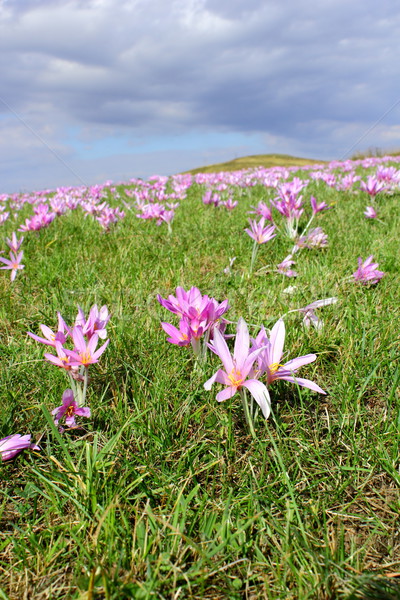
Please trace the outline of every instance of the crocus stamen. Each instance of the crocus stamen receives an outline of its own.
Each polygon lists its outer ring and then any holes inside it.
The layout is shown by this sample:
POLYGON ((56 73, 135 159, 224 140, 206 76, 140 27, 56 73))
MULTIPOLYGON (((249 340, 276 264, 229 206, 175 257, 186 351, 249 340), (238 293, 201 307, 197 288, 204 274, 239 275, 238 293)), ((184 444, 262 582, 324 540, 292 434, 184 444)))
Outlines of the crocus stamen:
POLYGON ((271 363, 273 364, 269 365, 268 369, 271 375, 273 375, 278 371, 280 367, 284 367, 285 366, 279 363, 271 363))
POLYGON ((92 357, 89 351, 88 351, 80 354, 82 364, 90 364, 92 357))
POLYGON ((228 378, 231 382, 233 386, 238 387, 243 383, 244 379, 240 371, 239 371, 234 368, 228 376, 228 378))
POLYGON ((75 412, 75 408, 73 404, 69 405, 65 413, 66 418, 67 417, 71 417, 73 416, 75 412))

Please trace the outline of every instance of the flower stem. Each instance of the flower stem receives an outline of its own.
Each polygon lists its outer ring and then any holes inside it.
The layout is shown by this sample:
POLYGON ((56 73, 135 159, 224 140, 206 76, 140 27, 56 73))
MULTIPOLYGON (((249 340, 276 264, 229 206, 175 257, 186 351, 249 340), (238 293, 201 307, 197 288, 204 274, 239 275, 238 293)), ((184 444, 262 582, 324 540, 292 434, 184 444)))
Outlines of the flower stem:
POLYGON ((255 439, 256 439, 256 433, 255 435, 254 425, 252 417, 250 413, 249 406, 247 399, 246 390, 242 388, 239 390, 242 401, 245 417, 248 426, 250 431, 251 436, 255 439))
POLYGON ((203 342, 201 357, 203 364, 206 362, 207 355, 208 345, 207 346, 209 340, 210 334, 210 329, 208 329, 205 333, 204 335, 203 342))
POLYGON ((77 386, 74 379, 73 378, 70 372, 68 370, 68 374, 70 381, 70 385, 74 395, 74 397, 77 397, 77 386))
POLYGON ((87 366, 85 367, 84 378, 83 388, 82 397, 82 406, 86 405, 85 404, 85 400, 87 391, 88 379, 89 378, 88 373, 89 370, 87 366))
POLYGON ((249 269, 249 276, 252 274, 254 266, 255 261, 257 256, 259 245, 260 244, 256 241, 254 241, 252 252, 251 261, 249 269))

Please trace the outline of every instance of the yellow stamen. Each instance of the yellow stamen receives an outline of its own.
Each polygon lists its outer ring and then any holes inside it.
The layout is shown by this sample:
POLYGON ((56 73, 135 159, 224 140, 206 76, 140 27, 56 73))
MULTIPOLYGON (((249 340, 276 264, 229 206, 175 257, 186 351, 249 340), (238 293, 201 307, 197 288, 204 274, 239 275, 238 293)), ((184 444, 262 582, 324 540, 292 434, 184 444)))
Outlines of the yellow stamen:
POLYGON ((82 364, 86 364, 90 363, 91 359, 92 359, 91 355, 89 351, 87 351, 80 354, 82 364))
POLYGON ((240 371, 239 371, 234 368, 228 376, 228 378, 231 382, 234 387, 239 387, 243 382, 243 377, 240 371))
POLYGON ((282 368, 285 366, 279 363, 272 363, 268 368, 270 375, 274 375, 279 369, 281 366, 282 368))

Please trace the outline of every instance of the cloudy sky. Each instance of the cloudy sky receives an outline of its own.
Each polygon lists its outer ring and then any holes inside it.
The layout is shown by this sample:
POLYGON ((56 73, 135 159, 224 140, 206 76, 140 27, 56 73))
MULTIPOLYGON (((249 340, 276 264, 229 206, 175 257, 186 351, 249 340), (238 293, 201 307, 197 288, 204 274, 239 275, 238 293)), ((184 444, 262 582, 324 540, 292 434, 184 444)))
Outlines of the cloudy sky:
POLYGON ((109 179, 116 182, 156 174, 170 174, 248 154, 283 153, 318 159, 346 158, 358 149, 377 147, 390 150, 400 147, 400 8, 396 0, 199 0, 0 0, 0 193, 51 188, 59 186, 101 183, 109 179))

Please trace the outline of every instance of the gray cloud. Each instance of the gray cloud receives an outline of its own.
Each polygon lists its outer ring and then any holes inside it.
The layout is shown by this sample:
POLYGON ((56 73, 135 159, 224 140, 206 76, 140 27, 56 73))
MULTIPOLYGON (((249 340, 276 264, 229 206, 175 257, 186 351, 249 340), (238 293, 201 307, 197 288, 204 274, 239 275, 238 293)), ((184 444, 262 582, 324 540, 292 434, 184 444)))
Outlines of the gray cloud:
MULTIPOLYGON (((40 171, 39 156, 45 170, 52 156, 32 130, 62 157, 72 161, 76 159, 76 144, 87 144, 111 137, 128 137, 133 149, 148 140, 168 140, 169 136, 186 136, 189 150, 190 138, 209 132, 217 133, 258 134, 265 143, 265 152, 301 150, 311 156, 325 158, 338 156, 356 140, 398 99, 398 80, 400 16, 392 1, 303 0, 176 0, 166 3, 162 0, 61 0, 0 0, 0 120, 3 140, 0 144, 4 181, 11 186, 16 179, 7 176, 4 164, 18 165, 29 186, 28 172, 33 164, 40 171), (15 113, 24 119, 31 129, 24 126, 15 113), (2 103, 1 98, 12 108, 13 113, 2 103)), ((374 131, 374 145, 390 142, 391 147, 399 145, 397 122, 400 110, 397 106, 374 131)), ((174 154, 176 162, 174 172, 182 169, 178 155, 174 154)))

